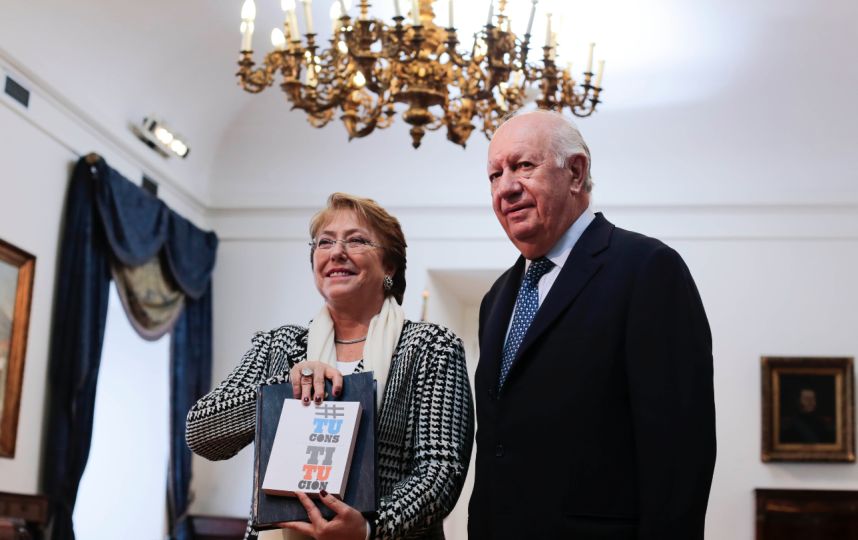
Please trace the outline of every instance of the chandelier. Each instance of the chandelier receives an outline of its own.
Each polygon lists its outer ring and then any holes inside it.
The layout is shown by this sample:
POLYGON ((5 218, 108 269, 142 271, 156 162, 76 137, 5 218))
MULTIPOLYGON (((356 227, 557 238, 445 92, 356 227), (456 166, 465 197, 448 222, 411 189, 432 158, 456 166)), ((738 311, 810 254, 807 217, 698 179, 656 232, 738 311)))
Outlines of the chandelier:
POLYGON ((316 42, 310 0, 303 0, 304 36, 299 32, 295 0, 281 0, 285 17, 284 28, 271 31, 272 49, 257 68, 253 60, 252 41, 256 11, 254 0, 245 0, 241 13, 242 46, 237 76, 242 89, 257 94, 273 84, 278 73, 281 87, 293 108, 304 110, 311 125, 321 128, 338 116, 352 140, 390 126, 402 104, 402 119, 409 124, 413 148, 419 147, 426 132, 446 128, 448 140, 464 147, 476 124, 489 139, 505 116, 523 106, 529 88, 539 92, 536 101, 539 108, 561 111, 566 107, 577 117, 591 116, 599 102, 604 61, 600 61, 598 73, 593 79, 593 44, 590 44, 588 62, 580 80, 573 78, 570 65, 564 69, 556 65, 557 39, 551 28, 551 14, 547 15, 546 39, 539 64, 528 62, 531 32, 538 0, 533 0, 526 32, 522 40, 511 31, 506 0, 497 0, 497 14, 491 1, 487 23, 476 33, 470 50, 463 53, 453 22, 453 0, 449 0, 449 27, 437 26, 431 0, 412 0, 410 19, 402 17, 399 0, 394 0, 395 14, 392 24, 369 16, 369 0, 360 0, 355 21, 348 14, 344 0, 336 0, 331 7, 333 31, 327 48, 316 42))

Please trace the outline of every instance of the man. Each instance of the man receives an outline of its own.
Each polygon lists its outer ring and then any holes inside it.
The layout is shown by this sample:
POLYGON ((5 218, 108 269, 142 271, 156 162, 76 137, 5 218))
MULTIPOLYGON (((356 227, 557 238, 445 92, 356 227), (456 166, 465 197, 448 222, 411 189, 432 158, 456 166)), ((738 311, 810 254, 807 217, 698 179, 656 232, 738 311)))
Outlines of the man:
POLYGON ((489 144, 488 169, 493 207, 498 220, 522 257, 498 279, 483 300, 480 311, 480 358, 475 380, 477 419, 475 485, 469 508, 470 539, 574 539, 701 540, 715 457, 715 433, 710 330, 696 286, 680 256, 660 241, 620 229, 590 210, 590 152, 573 124, 557 113, 538 111, 513 117, 500 127, 489 144))
MULTIPOLYGON (((800 388, 795 403, 795 407, 782 407, 782 414, 780 436, 780 444, 836 444, 837 440, 835 423, 833 418, 834 414, 826 414, 827 412, 834 413, 834 411, 823 411, 818 405, 816 389, 812 388, 800 388)), ((833 409, 833 400, 829 400, 827 409, 833 409)))

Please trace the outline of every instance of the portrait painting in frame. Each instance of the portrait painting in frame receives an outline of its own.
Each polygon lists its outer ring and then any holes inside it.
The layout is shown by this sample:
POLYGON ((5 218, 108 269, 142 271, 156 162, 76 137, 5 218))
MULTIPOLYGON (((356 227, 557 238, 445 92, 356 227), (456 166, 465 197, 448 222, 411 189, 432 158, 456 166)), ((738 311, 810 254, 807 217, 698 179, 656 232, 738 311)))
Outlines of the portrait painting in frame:
POLYGON ((853 357, 762 357, 762 461, 855 462, 853 383, 853 357))
POLYGON ((35 263, 34 256, 0 239, 0 457, 14 458, 18 422, 32 291, 35 263))

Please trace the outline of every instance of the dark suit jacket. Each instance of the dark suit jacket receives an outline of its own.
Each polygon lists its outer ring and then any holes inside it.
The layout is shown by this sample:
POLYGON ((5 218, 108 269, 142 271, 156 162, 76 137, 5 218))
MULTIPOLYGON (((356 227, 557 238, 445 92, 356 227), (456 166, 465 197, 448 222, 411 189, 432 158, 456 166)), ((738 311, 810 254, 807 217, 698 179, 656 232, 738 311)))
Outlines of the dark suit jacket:
POLYGON ((694 540, 703 538, 704 521, 715 458, 715 429, 710 328, 696 287, 680 255, 660 241, 617 228, 598 213, 573 249, 524 338, 504 386, 498 392, 498 376, 502 348, 524 268, 523 257, 497 280, 482 302, 480 313, 480 358, 475 380, 477 419, 475 484, 469 508, 469 537, 473 539, 521 539, 562 538, 579 539, 694 540))

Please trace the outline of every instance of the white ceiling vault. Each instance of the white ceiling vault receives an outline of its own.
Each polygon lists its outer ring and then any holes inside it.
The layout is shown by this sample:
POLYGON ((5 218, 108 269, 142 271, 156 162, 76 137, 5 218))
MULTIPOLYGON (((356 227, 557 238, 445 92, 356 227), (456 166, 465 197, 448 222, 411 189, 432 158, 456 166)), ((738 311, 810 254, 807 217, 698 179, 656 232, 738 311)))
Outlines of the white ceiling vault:
MULTIPOLYGON (((597 40, 597 56, 607 59, 604 101, 598 114, 578 122, 593 151, 596 202, 607 205, 830 204, 858 204, 858 133, 857 129, 858 64, 851 59, 858 47, 858 1, 830 0, 822 4, 808 0, 706 0, 691 3, 678 0, 575 2, 540 1, 540 12, 549 9, 563 16, 561 60, 581 66, 586 41, 597 40)), ((345 131, 335 122, 321 130, 310 128, 302 113, 290 109, 276 86, 255 97, 240 90, 235 81, 241 0, 121 1, 1 0, 0 48, 117 136, 129 137, 129 125, 154 112, 187 138, 193 151, 185 163, 172 160, 167 166, 211 208, 318 207, 330 191, 340 190, 371 196, 390 206, 472 206, 485 204, 488 197, 484 172, 485 138, 475 131, 466 150, 447 142, 443 132, 429 133, 415 152, 401 118, 391 129, 348 143, 345 131)), ((268 50, 267 35, 280 21, 279 0, 257 0, 259 13, 254 41, 257 50, 268 50)), ((484 21, 488 1, 457 1, 457 26, 472 30, 484 21)), ((329 0, 314 1, 316 27, 327 29, 329 0)), ((514 24, 522 25, 529 1, 510 0, 514 24)), ((378 0, 373 12, 389 17, 393 2, 378 0)), ((446 1, 436 11, 446 20, 446 1)), ((543 24, 537 23, 536 42, 540 41, 543 24)))

